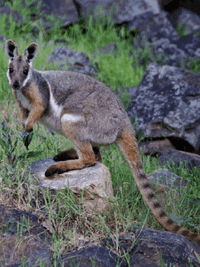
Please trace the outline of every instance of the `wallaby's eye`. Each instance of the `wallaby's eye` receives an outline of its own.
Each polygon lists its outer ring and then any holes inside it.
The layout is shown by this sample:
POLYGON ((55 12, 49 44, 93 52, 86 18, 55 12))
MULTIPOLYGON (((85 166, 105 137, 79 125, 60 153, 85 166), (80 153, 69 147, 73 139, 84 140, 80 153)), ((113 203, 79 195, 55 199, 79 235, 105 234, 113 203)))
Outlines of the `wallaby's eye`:
POLYGON ((28 70, 26 68, 24 71, 23 69, 23 74, 26 75, 28 74, 28 70))
POLYGON ((13 71, 13 68, 9 68, 9 72, 10 74, 13 73, 14 69, 13 71))

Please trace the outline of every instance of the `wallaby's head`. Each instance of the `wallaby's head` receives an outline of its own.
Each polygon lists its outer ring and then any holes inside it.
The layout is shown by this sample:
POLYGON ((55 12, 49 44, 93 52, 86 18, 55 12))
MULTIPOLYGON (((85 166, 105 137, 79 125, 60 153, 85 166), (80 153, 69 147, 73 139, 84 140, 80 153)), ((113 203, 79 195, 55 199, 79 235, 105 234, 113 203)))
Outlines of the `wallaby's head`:
POLYGON ((30 44, 26 49, 24 55, 20 55, 19 56, 17 47, 15 44, 12 40, 8 40, 6 41, 5 50, 6 52, 9 57, 7 76, 9 83, 14 90, 18 90, 24 86, 25 86, 28 81, 31 77, 32 65, 32 61, 35 57, 37 53, 37 47, 38 45, 34 43, 30 44))

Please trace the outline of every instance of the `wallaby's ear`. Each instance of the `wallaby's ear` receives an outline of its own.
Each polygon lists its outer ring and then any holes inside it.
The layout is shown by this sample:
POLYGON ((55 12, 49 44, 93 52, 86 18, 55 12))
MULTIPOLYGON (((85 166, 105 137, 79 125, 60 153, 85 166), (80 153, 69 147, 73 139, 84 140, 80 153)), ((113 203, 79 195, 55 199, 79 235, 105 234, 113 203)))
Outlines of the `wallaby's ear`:
POLYGON ((29 45, 26 49, 24 55, 25 56, 27 57, 28 62, 30 62, 36 57, 37 53, 37 49, 38 45, 35 43, 33 43, 29 45))
POLYGON ((18 56, 18 51, 17 47, 13 41, 11 40, 7 40, 5 46, 5 51, 7 55, 8 55, 11 60, 15 57, 18 56))

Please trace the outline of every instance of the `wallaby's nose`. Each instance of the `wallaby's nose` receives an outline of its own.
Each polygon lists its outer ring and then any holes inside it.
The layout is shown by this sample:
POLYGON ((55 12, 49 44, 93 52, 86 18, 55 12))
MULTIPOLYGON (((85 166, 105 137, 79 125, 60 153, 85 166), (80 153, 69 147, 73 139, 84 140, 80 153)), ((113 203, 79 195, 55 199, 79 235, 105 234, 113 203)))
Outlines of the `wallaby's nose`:
POLYGON ((13 83, 13 89, 18 90, 19 88, 19 83, 20 82, 16 81, 13 83))

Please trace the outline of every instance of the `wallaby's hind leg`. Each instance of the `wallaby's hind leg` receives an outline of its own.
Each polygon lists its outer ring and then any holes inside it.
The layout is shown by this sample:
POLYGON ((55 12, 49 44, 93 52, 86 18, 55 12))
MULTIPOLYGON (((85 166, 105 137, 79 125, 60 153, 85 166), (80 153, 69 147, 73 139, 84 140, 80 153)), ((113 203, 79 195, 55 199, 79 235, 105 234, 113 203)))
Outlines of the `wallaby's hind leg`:
POLYGON ((95 155, 93 151, 92 146, 88 141, 81 141, 77 138, 76 134, 78 130, 77 126, 72 123, 62 122, 62 119, 61 122, 61 127, 63 132, 72 142, 75 145, 78 156, 78 159, 76 159, 60 162, 56 164, 52 165, 46 170, 45 175, 47 177, 51 176, 56 173, 60 174, 71 170, 76 170, 81 169, 94 165, 96 161, 95 159, 95 155))
POLYGON ((78 159, 78 157, 77 153, 75 149, 70 149, 63 151, 53 157, 54 161, 65 161, 67 160, 78 159))
MULTIPOLYGON (((69 160, 78 159, 78 155, 75 149, 70 149, 59 153, 60 154, 55 155, 53 159, 55 160, 53 161, 64 161, 69 160)), ((102 162, 102 160, 100 152, 98 147, 94 147, 93 145, 93 150, 95 154, 95 157, 96 161, 102 162)))

